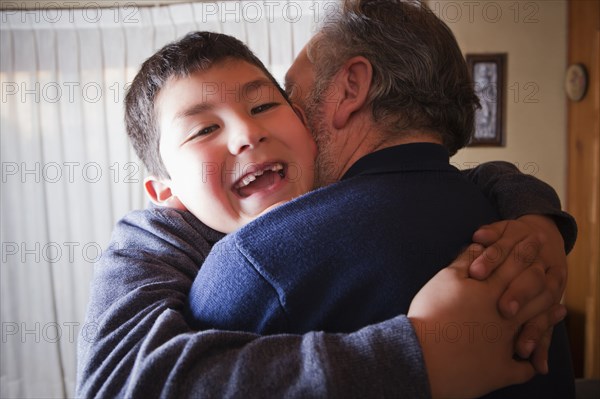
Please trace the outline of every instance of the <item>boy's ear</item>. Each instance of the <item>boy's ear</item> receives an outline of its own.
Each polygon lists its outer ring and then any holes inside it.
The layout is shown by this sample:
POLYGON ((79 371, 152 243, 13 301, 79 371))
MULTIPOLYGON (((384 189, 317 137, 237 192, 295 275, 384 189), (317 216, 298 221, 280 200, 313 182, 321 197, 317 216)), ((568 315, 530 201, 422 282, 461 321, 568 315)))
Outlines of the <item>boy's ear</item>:
POLYGON ((337 106, 333 118, 333 126, 337 129, 344 128, 353 114, 362 110, 367 103, 373 73, 370 61, 364 57, 360 56, 356 56, 351 58, 345 62, 335 78, 337 87, 340 89, 337 106))
POLYGON ((181 202, 178 197, 173 194, 169 180, 158 179, 156 176, 149 176, 144 181, 145 191, 152 202, 157 205, 183 210, 188 210, 181 202))

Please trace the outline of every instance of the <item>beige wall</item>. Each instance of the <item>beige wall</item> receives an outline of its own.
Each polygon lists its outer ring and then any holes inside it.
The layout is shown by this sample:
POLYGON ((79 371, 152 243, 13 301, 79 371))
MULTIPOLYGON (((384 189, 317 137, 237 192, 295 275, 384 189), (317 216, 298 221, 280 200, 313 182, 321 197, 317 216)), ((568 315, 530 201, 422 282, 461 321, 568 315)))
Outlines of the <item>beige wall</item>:
POLYGON ((466 168, 473 162, 479 163, 499 159, 517 164, 523 172, 533 174, 552 185, 559 194, 563 203, 566 197, 567 148, 566 115, 566 102, 563 87, 567 56, 567 5, 565 0, 549 0, 527 1, 505 0, 495 1, 481 0, 467 1, 429 1, 430 8, 452 28, 464 53, 507 53, 505 133, 505 147, 466 148, 461 151, 451 160, 458 168, 466 168))

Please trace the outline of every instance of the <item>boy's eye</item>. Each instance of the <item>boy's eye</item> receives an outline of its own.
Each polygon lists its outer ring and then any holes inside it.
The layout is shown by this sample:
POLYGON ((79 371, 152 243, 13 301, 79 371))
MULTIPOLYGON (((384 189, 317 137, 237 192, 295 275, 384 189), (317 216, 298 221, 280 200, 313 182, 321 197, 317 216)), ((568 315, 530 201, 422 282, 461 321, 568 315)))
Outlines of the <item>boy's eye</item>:
POLYGON ((209 126, 201 129, 189 136, 187 140, 184 141, 184 143, 192 140, 197 137, 207 135, 215 131, 219 128, 219 125, 211 125, 209 126))
POLYGON ((256 107, 252 108, 251 113, 253 115, 261 113, 266 111, 280 104, 278 103, 265 103, 267 104, 262 104, 256 107))
POLYGON ((211 125, 211 126, 204 128, 198 131, 195 135, 196 136, 204 135, 209 134, 215 131, 220 126, 216 125, 211 125))

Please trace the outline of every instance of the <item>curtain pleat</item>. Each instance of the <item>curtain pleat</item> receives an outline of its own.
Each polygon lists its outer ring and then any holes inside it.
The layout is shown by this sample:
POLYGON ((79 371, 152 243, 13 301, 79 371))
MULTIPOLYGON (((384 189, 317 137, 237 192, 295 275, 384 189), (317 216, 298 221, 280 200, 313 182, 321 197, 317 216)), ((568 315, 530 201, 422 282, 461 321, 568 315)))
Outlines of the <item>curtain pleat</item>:
POLYGON ((142 186, 145 170, 130 147, 124 130, 123 101, 127 82, 131 81, 142 62, 160 47, 192 30, 210 30, 234 35, 248 44, 281 81, 294 56, 309 39, 315 23, 315 1, 250 1, 244 2, 192 3, 146 8, 130 5, 105 9, 4 11, 0 12, 1 147, 2 179, 0 202, 2 261, 0 272, 2 338, 0 342, 0 398, 61 398, 74 396, 77 338, 82 329, 94 264, 108 243, 114 223, 131 209, 143 208, 147 202, 142 186))

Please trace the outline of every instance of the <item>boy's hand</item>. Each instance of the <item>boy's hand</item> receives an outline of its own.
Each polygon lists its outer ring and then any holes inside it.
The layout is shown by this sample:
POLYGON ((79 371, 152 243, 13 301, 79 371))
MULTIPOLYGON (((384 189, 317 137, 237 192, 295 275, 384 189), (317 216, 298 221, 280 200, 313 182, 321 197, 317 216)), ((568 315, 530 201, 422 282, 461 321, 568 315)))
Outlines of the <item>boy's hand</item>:
POLYGON ((514 338, 516 333, 525 322, 546 308, 545 304, 532 302, 525 306, 512 318, 508 319, 501 316, 497 306, 499 299, 520 271, 505 264, 483 282, 469 277, 469 265, 484 252, 480 245, 473 244, 448 267, 442 270, 427 283, 413 299, 408 314, 421 344, 429 378, 433 398, 462 397, 476 397, 505 386, 525 382, 535 375, 535 369, 529 361, 514 359, 514 338))
POLYGON ((567 274, 566 256, 562 237, 553 221, 547 217, 536 215, 528 215, 512 221, 503 221, 482 227, 473 236, 474 241, 487 247, 483 254, 474 261, 469 270, 471 277, 484 280, 500 265, 514 269, 514 273, 521 271, 501 297, 498 306, 504 317, 511 317, 515 312, 531 303, 542 307, 542 311, 529 320, 520 333, 516 345, 516 351, 522 358, 529 358, 539 373, 547 373, 547 361, 553 326, 564 318, 566 312, 564 306, 559 305, 566 284, 567 274))

